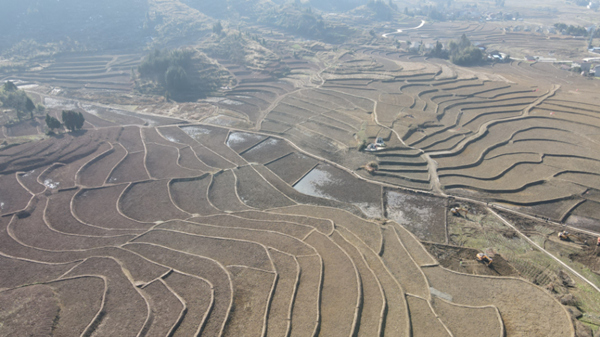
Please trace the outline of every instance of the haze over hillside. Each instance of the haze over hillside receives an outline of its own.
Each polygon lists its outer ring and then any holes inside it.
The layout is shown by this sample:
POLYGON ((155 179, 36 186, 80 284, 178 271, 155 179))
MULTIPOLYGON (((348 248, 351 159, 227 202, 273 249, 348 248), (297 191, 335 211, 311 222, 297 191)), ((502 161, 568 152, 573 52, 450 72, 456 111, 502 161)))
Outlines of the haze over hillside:
POLYGON ((27 0, 6 2, 0 10, 0 210, 0 336, 237 336, 585 337, 600 336, 600 71, 600 23, 596 1, 553 1, 239 0, 125 0, 121 1, 27 0))

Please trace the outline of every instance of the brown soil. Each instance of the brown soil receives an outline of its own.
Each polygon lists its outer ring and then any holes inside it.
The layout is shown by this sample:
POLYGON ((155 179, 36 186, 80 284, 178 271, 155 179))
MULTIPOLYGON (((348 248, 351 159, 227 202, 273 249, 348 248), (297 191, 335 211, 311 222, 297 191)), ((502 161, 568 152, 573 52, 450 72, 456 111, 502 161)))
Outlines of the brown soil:
POLYGON ((160 145, 153 143, 146 143, 147 152, 145 164, 152 178, 161 179, 172 177, 186 177, 197 176, 203 172, 187 169, 178 165, 179 151, 177 148, 168 146, 160 145))
POLYGON ((123 160, 116 165, 106 182, 112 184, 140 181, 149 179, 144 162, 145 152, 129 152, 123 160))
POLYGON ((182 127, 180 128, 197 141, 201 143, 208 148, 221 156, 230 162, 236 165, 242 165, 246 162, 236 153, 225 144, 228 136, 228 129, 204 126, 191 126, 189 127, 182 127))
POLYGON ((113 145, 113 149, 108 150, 94 158, 82 167, 78 175, 79 183, 85 186, 102 186, 106 181, 111 171, 119 162, 125 158, 126 154, 126 149, 119 143, 113 145))
POLYGON ((60 304, 60 311, 57 318, 55 319, 52 333, 57 336, 73 334, 73 333, 82 334, 88 324, 92 321, 94 317, 100 309, 105 287, 104 281, 99 277, 83 277, 79 278, 55 281, 48 284, 54 292, 60 304))
POLYGON ((209 175, 204 175, 196 178, 173 179, 169 182, 169 191, 174 203, 179 207, 190 214, 209 215, 220 212, 208 202, 208 190, 212 177, 209 175))
POLYGON ((336 231, 331 237, 351 258, 355 265, 360 275, 360 280, 362 296, 362 305, 358 323, 358 331, 357 336, 372 336, 377 335, 382 323, 381 313, 385 308, 385 296, 381 288, 380 283, 361 255, 360 252, 347 241, 336 231))
POLYGON ((0 176, 0 210, 1 214, 6 214, 15 212, 26 208, 32 196, 28 191, 19 184, 15 174, 9 174, 0 176))
POLYGON ((127 216, 138 221, 147 222, 153 222, 158 220, 181 219, 189 217, 189 213, 186 213, 177 208, 172 202, 169 194, 168 183, 167 179, 166 180, 152 181, 136 183, 129 185, 118 200, 118 208, 127 216), (151 205, 152 207, 145 207, 145 205, 151 205))
POLYGON ((90 159, 98 156, 110 149, 110 145, 106 143, 102 143, 97 147, 93 153, 72 162, 66 165, 55 165, 51 167, 39 176, 39 180, 47 186, 50 185, 55 185, 59 188, 62 189, 75 187, 77 183, 77 174, 81 167, 87 163, 90 159))
POLYGON ((40 263, 14 259, 3 256, 0 256, 0 260, 2 264, 5 273, 2 279, 0 279, 0 287, 5 289, 14 288, 37 282, 46 282, 55 279, 69 270, 74 267, 78 263, 52 264, 40 263))
POLYGON ((264 209, 294 205, 295 203, 291 200, 287 198, 266 181, 254 170, 252 166, 248 165, 248 166, 239 167, 233 171, 237 179, 237 192, 241 200, 247 205, 254 208, 264 209))
POLYGON ((143 288, 151 307, 153 308, 153 320, 148 330, 148 335, 167 335, 171 329, 175 327, 177 323, 184 306, 176 296, 162 281, 154 281, 143 288))
POLYGON ((108 289, 104 298, 103 309, 106 313, 95 322, 95 329, 96 333, 112 335, 133 336, 137 334, 143 327, 148 315, 147 306, 145 299, 136 289, 134 285, 130 282, 117 262, 113 259, 93 257, 88 259, 66 274, 67 277, 98 274, 105 275, 108 289))
POLYGON ((441 243, 445 243, 447 239, 445 226, 446 200, 440 198, 423 195, 404 193, 399 190, 388 189, 384 189, 386 212, 387 217, 404 226, 408 229, 420 239, 441 243))
POLYGON ((294 298, 291 319, 292 325, 290 336, 305 336, 308 331, 310 333, 318 329, 320 317, 319 309, 320 305, 320 290, 322 286, 322 260, 317 254, 310 256, 304 256, 296 258, 300 266, 300 277, 294 298))
POLYGON ((306 216, 298 216, 274 213, 278 211, 276 209, 274 212, 268 213, 257 211, 251 211, 237 212, 233 214, 244 218, 261 220, 270 221, 281 221, 299 224, 309 226, 314 228, 323 234, 329 234, 334 230, 333 226, 334 226, 333 222, 328 219, 322 219, 314 217, 306 216))
POLYGON ((114 237, 71 236, 50 229, 46 223, 44 218, 44 207, 46 200, 42 198, 29 217, 19 219, 15 218, 11 226, 11 230, 14 237, 22 243, 29 246, 52 251, 78 250, 109 246, 122 244, 133 238, 133 235, 126 235, 114 237))
POLYGON ((461 307, 436 298, 432 298, 432 307, 439 316, 439 318, 455 336, 467 336, 471 337, 482 336, 493 336, 498 337, 503 336, 502 331, 502 322, 497 319, 499 314, 496 308, 491 307, 473 308, 461 307), (483 319, 486 323, 481 323, 483 319))
POLYGON ((44 285, 35 285, 26 287, 15 289, 0 293, 0 299, 3 304, 0 310, 0 320, 3 322, 1 330, 2 334, 6 336, 16 335, 43 336, 51 335, 53 332, 53 322, 59 317, 60 309, 58 300, 55 297, 51 287, 44 285))
POLYGON ((481 277, 477 277, 446 271, 440 267, 423 268, 432 287, 444 293, 451 295, 454 303, 477 306, 488 305, 492 303, 489 299, 492 294, 495 299, 492 304, 498 307, 505 326, 507 335, 524 336, 563 336, 572 334, 572 324, 568 315, 560 305, 542 290, 522 280, 481 277), (546 309, 544 315, 539 312, 540 304, 546 309), (537 320, 538 324, 530 324, 532 319, 537 320))
POLYGON ((136 152, 144 150, 143 143, 141 137, 141 131, 139 127, 135 126, 127 126, 122 128, 123 129, 117 141, 129 152, 136 152))
POLYGON ((228 323, 223 334, 224 336, 259 335, 262 333, 266 321, 267 307, 271 300, 271 290, 276 278, 275 274, 239 266, 231 266, 226 269, 231 273, 231 277, 234 288, 234 300, 230 314, 228 323))
POLYGON ((34 169, 24 173, 19 173, 17 179, 31 192, 36 194, 45 191, 46 187, 38 182, 38 176, 48 168, 46 167, 39 167, 41 168, 34 169))
POLYGON ((426 283, 425 278, 420 269, 416 264, 403 246, 394 228, 389 226, 383 230, 384 246, 382 258, 392 274, 406 293, 424 298, 429 298, 429 290, 426 283))
POLYGON ((416 337, 419 336, 450 336, 442 324, 437 318, 425 300, 411 296, 407 296, 407 299, 412 326, 412 335, 416 337))
MULTIPOLYGON (((173 101, 149 108, 157 99, 115 96, 115 100, 155 113, 204 117, 198 125, 177 126, 180 121, 153 116, 138 116, 122 108, 89 106, 76 100, 56 104, 48 113, 56 115, 69 104, 89 111, 85 130, 0 149, 0 195, 9 194, 12 209, 24 203, 18 178, 37 195, 28 210, 13 217, 0 217, 0 269, 9 271, 0 281, 0 297, 26 284, 47 283, 57 295, 60 320, 40 309, 28 317, 43 314, 38 325, 81 334, 90 322, 88 335, 223 335, 266 334, 300 336, 448 335, 442 323, 455 335, 478 336, 498 335, 502 324, 494 314, 497 307, 509 336, 572 336, 572 321, 550 294, 523 280, 498 276, 520 276, 543 286, 559 280, 551 274, 563 275, 553 290, 562 293, 570 285, 568 277, 540 252, 525 250, 525 260, 509 250, 496 255, 491 268, 474 261, 475 250, 445 244, 506 241, 523 250, 522 240, 479 207, 471 204, 469 218, 447 218, 450 237, 446 235, 446 199, 397 191, 370 181, 440 192, 428 152, 439 165, 437 170, 444 192, 513 205, 514 209, 560 219, 569 215, 596 219, 594 208, 599 200, 589 188, 600 188, 597 182, 597 93, 574 94, 575 78, 559 76, 552 65, 519 63, 465 69, 392 50, 377 50, 378 39, 351 54, 327 49, 304 58, 291 76, 281 82, 228 63, 240 85, 209 102, 179 104, 173 101), (361 181, 330 162, 355 170, 375 159, 381 168, 373 176, 360 169, 361 181), (359 141, 374 142, 376 137, 383 137, 388 147, 375 153, 356 152, 359 141), (60 183, 46 191, 34 178, 50 166, 39 182, 60 183), (248 128, 279 134, 284 140, 251 133, 248 128), (309 188, 302 194, 296 181, 307 175, 309 188), (564 86, 550 98, 545 96, 556 82, 564 86), (323 68, 313 60, 325 61, 336 66, 323 68), (543 86, 531 79, 542 72, 543 86), (497 71, 518 83, 503 82, 497 71), (307 152, 326 158, 328 162, 306 156, 307 152), (104 310, 92 323, 103 298, 104 310), (230 130, 222 125, 230 125, 247 131, 230 130), (458 303, 487 308, 465 308, 458 303), (74 173, 86 162, 78 177, 74 173)), ((530 223, 511 217, 521 231, 542 243, 546 250, 596 270, 599 255, 591 246, 557 241, 555 228, 545 223, 530 223)), ((409 32, 407 38, 459 31, 490 38, 526 42, 520 35, 504 34, 483 24, 434 24, 409 32)), ((17 127, 1 135, 13 143, 13 133, 34 131, 17 127)), ((9 299, 15 304, 29 295, 9 299)), ((117 86, 93 81, 93 85, 117 86)), ((302 41, 302 54, 309 50, 302 41)))
MULTIPOLYGON (((204 334, 218 335, 222 331, 222 327, 227 319, 231 300, 231 292, 232 286, 224 269, 214 261, 198 256, 183 253, 168 249, 164 247, 138 243, 125 245, 126 249, 131 250, 151 260, 161 264, 171 266, 175 269, 190 275, 195 275, 209 282, 213 285, 213 295, 214 303, 209 317, 202 330, 204 334)), ((189 318, 190 322, 185 325, 198 327, 201 323, 194 319, 194 315, 200 315, 196 313, 189 318)), ((198 296, 198 292, 194 291, 189 293, 193 296, 198 296)), ((192 328, 194 330, 186 330, 185 332, 197 330, 192 328)), ((186 294, 180 290, 184 295, 186 294)))
POLYGON ((163 230, 153 230, 134 240, 134 242, 154 244, 195 255, 210 258, 220 262, 225 266, 236 265, 248 266, 265 270, 270 270, 271 266, 268 255, 263 247, 255 243, 237 240, 226 239, 181 233, 163 230))
MULTIPOLYGON (((299 255, 309 255, 315 253, 314 249, 299 239, 283 233, 279 233, 273 230, 253 228, 239 224, 237 227, 229 227, 212 224, 201 224, 178 221, 171 221, 159 226, 158 228, 166 229, 204 236, 225 238, 250 242, 255 242, 279 251, 296 256, 299 255)), ((270 228, 277 228, 273 226, 270 228)))
POLYGON ((276 221, 267 218, 267 220, 263 222, 264 218, 255 220, 246 219, 230 215, 217 215, 213 216, 199 217, 192 218, 189 220, 198 223, 216 225, 224 227, 237 228, 244 228, 266 230, 286 234, 301 239, 311 232, 312 230, 311 226, 292 222, 276 221))
POLYGON ((254 163, 266 164, 272 161, 292 152, 294 150, 284 141, 279 139, 273 138, 267 138, 266 140, 260 143, 246 151, 241 154, 244 159, 249 162, 254 163))
MULTIPOLYGON (((186 311, 181 322, 171 320, 172 326, 168 328, 176 327, 176 323, 180 323, 175 332, 174 336, 184 336, 192 334, 197 334, 202 328, 206 322, 206 317, 211 311, 210 305, 214 299, 214 292, 205 280, 189 275, 182 274, 178 272, 173 272, 164 278, 164 282, 171 288, 173 292, 179 296, 185 301, 186 311)), ((179 310, 170 311, 165 312, 171 317, 177 318, 174 314, 180 313, 179 305, 173 301, 173 307, 179 310)), ((163 311, 168 308, 162 308, 163 311)))
MULTIPOLYGON (((98 227, 110 229, 144 229, 149 227, 150 224, 134 221, 124 216, 118 210, 115 206, 118 202, 120 197, 125 189, 129 186, 127 184, 93 189, 82 189, 76 193, 72 201, 73 213, 84 222, 98 227)), ((68 213, 69 209, 59 209, 54 213, 57 217, 61 217, 59 212, 68 213)), ((56 202, 57 206, 60 204, 56 202)))
POLYGON ((300 270, 299 265, 294 256, 288 255, 275 250, 270 249, 269 252, 273 261, 278 276, 275 290, 269 308, 267 320, 267 335, 287 335, 290 330, 291 326, 290 318, 292 313, 291 311, 297 282, 300 276, 300 270))
POLYGON ((292 185, 306 174, 317 164, 317 160, 295 152, 267 164, 266 166, 288 184, 292 185))
POLYGON ((497 254, 492 257, 493 263, 489 267, 476 259, 476 255, 481 252, 479 250, 462 247, 439 244, 422 243, 428 250, 439 262, 444 267, 461 273, 477 275, 502 276, 520 276, 519 272, 507 261, 501 255, 497 254))
POLYGON ((195 171, 206 172, 210 171, 215 169, 208 166, 199 159, 194 151, 191 147, 186 147, 179 150, 179 156, 178 163, 181 167, 193 170, 195 171))
POLYGON ((225 211, 240 211, 250 209, 238 198, 235 186, 235 176, 232 171, 225 171, 219 172, 213 176, 211 184, 209 187, 208 198, 213 205, 220 210, 225 211))

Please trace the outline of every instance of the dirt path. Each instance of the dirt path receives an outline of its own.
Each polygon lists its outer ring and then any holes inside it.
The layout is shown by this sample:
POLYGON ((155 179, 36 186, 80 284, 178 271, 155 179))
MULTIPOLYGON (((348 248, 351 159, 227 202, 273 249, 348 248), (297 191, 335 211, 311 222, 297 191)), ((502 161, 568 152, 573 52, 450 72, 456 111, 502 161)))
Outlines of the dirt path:
POLYGON ((480 126, 478 132, 471 135, 472 136, 467 137, 454 146, 452 150, 439 151, 427 153, 431 156, 448 155, 453 154, 461 150, 470 143, 475 140, 479 138, 484 136, 487 131, 489 126, 496 123, 500 121, 504 122, 523 119, 523 118, 528 116, 531 109, 542 103, 547 99, 553 96, 560 87, 560 85, 554 85, 552 89, 547 93, 539 98, 524 109, 523 115, 519 116, 502 119, 496 119, 485 123, 480 126))
POLYGON ((517 228, 489 207, 488 206, 487 210, 501 220, 505 224, 516 232, 523 238, 538 249, 540 251, 544 253, 560 264, 589 285, 597 291, 600 292, 600 288, 586 278, 582 275, 556 257, 540 246, 523 233, 517 228))

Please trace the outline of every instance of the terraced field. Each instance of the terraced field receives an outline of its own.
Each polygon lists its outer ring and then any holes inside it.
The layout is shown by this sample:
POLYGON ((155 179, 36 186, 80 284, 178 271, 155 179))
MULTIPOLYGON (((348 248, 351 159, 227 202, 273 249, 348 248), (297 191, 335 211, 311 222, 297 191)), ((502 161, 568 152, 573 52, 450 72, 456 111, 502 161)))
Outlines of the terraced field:
MULTIPOLYGON (((418 59, 408 55, 364 48, 360 53, 339 55, 333 64, 311 75, 311 85, 292 88, 267 82, 243 84, 234 94, 240 97, 230 108, 246 115, 248 120, 261 132, 286 139, 305 151, 338 164, 364 178, 390 185, 442 194, 462 196, 511 205, 517 209, 563 222, 586 199, 585 194, 596 191, 598 141, 598 114, 600 106, 587 99, 583 102, 574 102, 569 86, 562 88, 562 79, 552 83, 553 69, 537 69, 517 62, 502 67, 509 69, 527 67, 527 71, 518 70, 522 84, 506 80, 485 70, 476 73, 418 59), (376 152, 356 151, 361 142, 372 143, 380 136, 388 146, 376 152), (550 81, 530 81, 527 72, 539 74, 550 81), (372 160, 378 164, 378 169, 370 173, 362 168, 372 160)), ((283 163, 297 161, 296 155, 287 156, 293 150, 265 151, 262 147, 278 141, 274 138, 261 138, 262 143, 255 149, 245 147, 240 152, 243 157, 277 169, 283 163)), ((294 186, 301 172, 284 172, 284 180, 294 186)), ((479 26, 475 31, 485 35, 492 33, 479 26)))
POLYGON ((76 89, 105 90, 119 92, 128 92, 132 89, 131 76, 131 69, 137 67, 141 61, 142 55, 136 54, 100 55, 90 54, 66 54, 62 56, 57 56, 49 66, 40 71, 16 73, 12 75, 17 79, 29 83, 39 82, 49 85, 69 89, 76 89))
MULTIPOLYGON (((508 270, 505 274, 476 263, 470 250, 466 261, 448 257, 465 244, 483 250, 492 245, 522 248, 513 231, 489 220, 488 204, 554 220, 598 234, 600 183, 598 86, 562 75, 552 64, 521 62, 463 69, 445 62, 369 44, 351 51, 321 50, 303 58, 287 55, 263 68, 290 70, 284 79, 222 60, 238 84, 201 102, 186 103, 185 109, 210 109, 196 114, 201 121, 159 117, 184 108, 173 102, 148 109, 155 114, 137 114, 125 108, 56 96, 60 88, 121 95, 131 92, 130 69, 139 63, 140 55, 74 55, 58 57, 44 70, 15 74, 21 84, 44 83, 35 93, 50 115, 59 118, 62 109, 80 110, 87 120, 81 132, 45 138, 41 119, 1 127, 0 141, 39 137, 45 140, 0 148, 0 270, 0 304, 0 334, 123 336, 575 336, 576 325, 551 286, 560 270, 544 253, 566 260, 552 230, 539 224, 522 232, 545 248, 520 254, 502 251, 494 261, 508 270), (470 217, 448 219, 448 208, 459 202, 484 202, 472 207, 470 217), (370 153, 362 148, 381 137, 386 147, 370 153)), ((531 44, 531 35, 506 33, 491 24, 431 24, 393 36, 413 40, 467 33, 473 41, 484 38, 492 44, 531 44)), ((596 283, 597 256, 581 263, 589 268, 584 275, 596 283)), ((588 250, 578 247, 568 259, 586 259, 588 250)))
MULTIPOLYGON (((384 215, 382 196, 391 192, 382 186, 357 179, 346 171, 298 149, 283 138, 270 134, 240 131, 206 125, 175 125, 160 119, 155 126, 91 126, 83 132, 7 148, 0 151, 0 269, 0 297, 3 334, 10 335, 30 330, 32 334, 103 336, 477 336, 575 336, 570 316, 556 299, 533 284, 514 278, 486 278, 452 272, 438 265, 412 233, 393 221, 373 220, 384 215), (487 316, 486 325, 473 318, 487 316), (457 279, 450 286, 446 280, 457 279)), ((324 89, 314 91, 353 107, 358 127, 366 104, 360 99, 353 102, 347 96, 324 89)), ((286 97, 284 102, 302 102, 300 95, 286 97)), ((337 121, 349 135, 354 126, 337 121)), ((334 121, 336 113, 318 116, 334 121)))

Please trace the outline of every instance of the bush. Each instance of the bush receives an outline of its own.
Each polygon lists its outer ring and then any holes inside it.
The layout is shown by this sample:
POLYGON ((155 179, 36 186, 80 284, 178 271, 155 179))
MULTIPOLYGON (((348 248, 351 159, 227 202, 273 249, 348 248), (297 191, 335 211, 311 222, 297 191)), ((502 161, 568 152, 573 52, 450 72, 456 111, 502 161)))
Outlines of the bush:
POLYGON ((165 84, 168 91, 173 92, 177 92, 185 90, 188 84, 188 79, 186 71, 180 66, 170 66, 165 74, 165 84))
POLYGON ((367 142, 366 140, 362 140, 362 142, 361 140, 358 147, 358 151, 363 151, 367 146, 367 142))
POLYGON ((60 128, 62 125, 58 119, 47 114, 46 115, 45 121, 48 128, 52 131, 52 130, 60 128))
POLYGON ((62 113, 62 119, 65 127, 72 132, 76 130, 78 130, 82 128, 85 121, 85 120, 81 112, 77 112, 72 110, 63 110, 62 113))
POLYGON ((138 83, 138 88, 141 92, 162 95, 167 92, 169 97, 175 100, 195 100, 206 96, 220 87, 223 76, 219 65, 200 52, 194 49, 182 49, 170 50, 164 49, 162 50, 156 50, 149 54, 142 62, 138 68, 140 79, 140 83, 138 83))
POLYGON ((451 60, 454 64, 466 66, 476 65, 480 63, 483 59, 483 55, 482 51, 478 48, 473 46, 470 46, 461 51, 456 53, 451 56, 451 60))
POLYGON ((482 51, 478 48, 472 45, 469 39, 463 34, 459 42, 451 41, 448 44, 448 51, 450 55, 450 59, 452 63, 459 65, 465 66, 469 66, 476 65, 480 63, 484 60, 484 56, 482 51))
POLYGON ((15 84, 11 81, 7 81, 2 85, 2 89, 0 91, 0 101, 4 107, 14 109, 16 112, 18 119, 21 120, 23 113, 28 112, 30 113, 31 119, 33 119, 33 113, 36 108, 36 106, 23 90, 19 90, 15 84))

